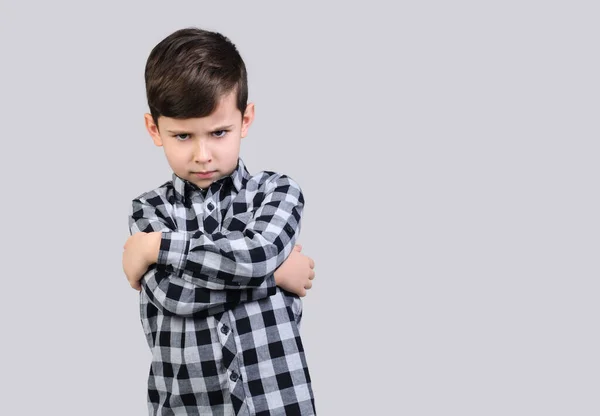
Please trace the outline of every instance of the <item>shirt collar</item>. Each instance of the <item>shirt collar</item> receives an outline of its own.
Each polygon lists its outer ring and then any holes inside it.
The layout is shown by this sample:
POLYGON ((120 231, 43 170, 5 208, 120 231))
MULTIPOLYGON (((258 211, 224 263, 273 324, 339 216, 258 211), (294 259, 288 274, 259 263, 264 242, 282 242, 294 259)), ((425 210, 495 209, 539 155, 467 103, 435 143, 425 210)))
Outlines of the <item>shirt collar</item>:
MULTIPOLYGON (((232 173, 219 179, 211 184, 208 190, 214 192, 223 185, 232 184, 235 190, 239 193, 247 181, 251 177, 242 159, 238 156, 238 164, 232 173)), ((184 179, 173 173, 172 178, 174 192, 176 196, 181 202, 185 202, 188 197, 193 193, 201 192, 199 188, 194 184, 184 179)))

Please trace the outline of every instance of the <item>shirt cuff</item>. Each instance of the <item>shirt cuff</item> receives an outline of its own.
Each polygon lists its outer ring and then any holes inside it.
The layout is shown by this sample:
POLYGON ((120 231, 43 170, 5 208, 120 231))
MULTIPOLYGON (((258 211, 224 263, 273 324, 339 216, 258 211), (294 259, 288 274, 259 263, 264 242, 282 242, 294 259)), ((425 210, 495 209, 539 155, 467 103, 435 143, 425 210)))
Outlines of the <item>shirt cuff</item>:
POLYGON ((163 231, 162 233, 157 265, 172 266, 176 276, 181 276, 183 269, 183 263, 188 253, 190 241, 190 237, 188 233, 175 232, 169 231, 163 231))

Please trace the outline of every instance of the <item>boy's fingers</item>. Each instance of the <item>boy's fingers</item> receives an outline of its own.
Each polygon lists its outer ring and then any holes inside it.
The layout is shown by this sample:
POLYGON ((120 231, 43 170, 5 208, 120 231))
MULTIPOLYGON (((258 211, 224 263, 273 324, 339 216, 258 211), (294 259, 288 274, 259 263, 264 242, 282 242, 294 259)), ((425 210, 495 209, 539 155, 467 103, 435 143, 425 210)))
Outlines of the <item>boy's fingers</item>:
POLYGON ((311 270, 311 273, 309 275, 309 279, 311 280, 315 278, 315 274, 314 270, 311 270))
POLYGON ((302 250, 302 246, 298 244, 293 248, 297 251, 300 252, 302 250))
POLYGON ((312 270, 313 268, 314 270, 315 264, 315 263, 313 259, 311 258, 309 258, 309 264, 312 270))

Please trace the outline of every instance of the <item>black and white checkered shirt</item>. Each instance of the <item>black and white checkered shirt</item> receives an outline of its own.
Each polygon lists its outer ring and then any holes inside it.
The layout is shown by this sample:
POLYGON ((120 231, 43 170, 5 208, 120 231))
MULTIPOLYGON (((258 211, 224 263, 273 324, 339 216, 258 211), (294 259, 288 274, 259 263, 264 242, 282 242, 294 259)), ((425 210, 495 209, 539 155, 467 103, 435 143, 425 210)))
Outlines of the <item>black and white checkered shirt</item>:
POLYGON ((213 182, 206 191, 173 174, 172 180, 134 199, 129 221, 130 233, 163 231, 158 260, 143 277, 140 298, 141 321, 152 355, 148 384, 148 407, 150 415, 316 415, 309 372, 299 331, 302 314, 302 299, 275 286, 273 273, 290 254, 299 236, 304 200, 300 186, 289 176, 267 171, 251 176, 239 157, 234 173, 213 182))

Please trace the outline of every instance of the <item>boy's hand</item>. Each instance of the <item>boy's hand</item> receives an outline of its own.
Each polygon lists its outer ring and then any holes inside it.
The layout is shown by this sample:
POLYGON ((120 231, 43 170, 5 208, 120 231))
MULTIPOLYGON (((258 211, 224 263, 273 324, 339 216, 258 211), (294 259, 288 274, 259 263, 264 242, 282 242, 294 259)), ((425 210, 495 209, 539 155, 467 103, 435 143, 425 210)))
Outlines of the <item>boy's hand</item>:
POLYGON ((138 232, 129 237, 124 245, 123 260, 123 269, 132 288, 141 291, 140 281, 150 265, 156 262, 158 255, 158 251, 160 247, 161 232, 154 232, 150 233, 138 232))
POLYGON ((274 273, 276 285, 288 291, 296 294, 301 297, 306 296, 307 290, 312 287, 312 281, 315 276, 314 268, 315 264, 313 259, 301 253, 302 245, 296 245, 291 253, 288 257, 274 273))

